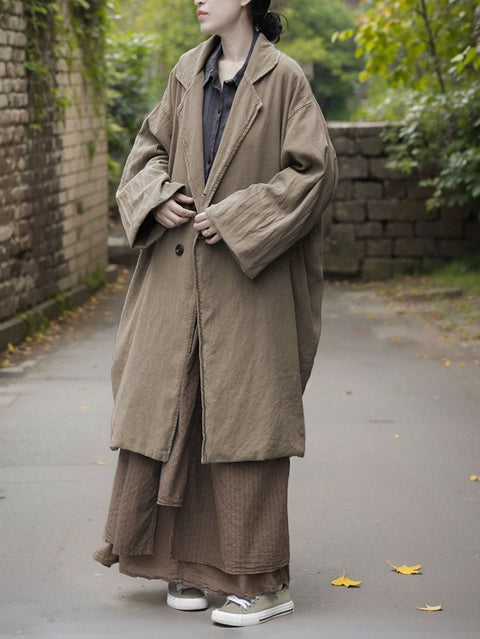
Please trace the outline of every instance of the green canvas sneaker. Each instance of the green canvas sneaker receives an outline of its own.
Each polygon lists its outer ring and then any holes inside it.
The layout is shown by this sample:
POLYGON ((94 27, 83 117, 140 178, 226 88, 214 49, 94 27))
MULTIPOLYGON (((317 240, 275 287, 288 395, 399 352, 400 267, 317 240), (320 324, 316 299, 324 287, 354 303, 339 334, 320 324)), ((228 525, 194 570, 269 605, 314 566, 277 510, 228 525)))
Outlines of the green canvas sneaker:
POLYGON ((205 592, 196 588, 186 586, 180 583, 169 582, 168 586, 167 603, 169 606, 175 609, 184 611, 205 610, 208 606, 208 601, 205 592))
POLYGON ((284 586, 281 590, 269 593, 264 593, 252 599, 242 599, 233 595, 228 596, 225 604, 212 612, 212 621, 220 624, 232 626, 246 626, 258 624, 274 618, 294 612, 294 604, 291 598, 288 586, 284 586))

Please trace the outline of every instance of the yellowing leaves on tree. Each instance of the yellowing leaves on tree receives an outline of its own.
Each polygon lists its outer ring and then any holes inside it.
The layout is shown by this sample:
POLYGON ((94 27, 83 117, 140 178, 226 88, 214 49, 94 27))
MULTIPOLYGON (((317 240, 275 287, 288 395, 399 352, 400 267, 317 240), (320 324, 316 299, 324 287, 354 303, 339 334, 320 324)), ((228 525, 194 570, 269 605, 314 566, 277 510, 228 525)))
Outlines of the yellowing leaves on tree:
POLYGON ((387 564, 389 565, 398 573, 406 575, 418 574, 420 569, 421 569, 421 565, 408 566, 404 565, 398 567, 394 565, 389 561, 387 559, 387 564))
POLYGON ((434 611, 440 611, 442 610, 442 606, 441 605, 431 606, 427 604, 426 603, 424 607, 418 607, 416 608, 417 610, 433 612, 434 611))
POLYGON ((344 571, 343 576, 333 580, 331 583, 335 586, 355 587, 359 586, 362 582, 360 581, 356 581, 349 579, 351 578, 346 577, 346 571, 344 571))

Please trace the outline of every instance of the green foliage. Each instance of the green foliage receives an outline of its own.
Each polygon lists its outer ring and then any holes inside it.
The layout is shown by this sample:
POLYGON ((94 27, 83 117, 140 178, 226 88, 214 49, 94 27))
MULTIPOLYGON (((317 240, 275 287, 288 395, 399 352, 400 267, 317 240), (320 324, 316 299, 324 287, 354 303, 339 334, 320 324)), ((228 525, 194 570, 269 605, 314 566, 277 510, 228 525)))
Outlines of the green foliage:
POLYGON ((22 319, 26 326, 26 336, 31 339, 35 339, 42 335, 48 328, 50 322, 42 310, 38 311, 27 311, 19 314, 19 317, 22 319))
POLYGON ((355 58, 355 47, 352 41, 331 40, 332 33, 341 29, 351 29, 354 24, 353 13, 342 0, 331 0, 327 2, 313 2, 309 0, 290 0, 287 7, 282 11, 289 24, 279 43, 278 47, 293 58, 310 73, 312 89, 325 114, 328 119, 349 119, 354 105, 354 82, 361 68, 361 61, 355 58))
POLYGON ((96 147, 96 143, 95 139, 90 139, 85 143, 87 152, 88 158, 90 162, 92 161, 95 155, 96 147))
MULTIPOLYGON (((474 294, 480 294, 480 255, 478 254, 468 254, 436 269, 429 278, 434 286, 457 287, 474 294)), ((478 316, 478 306, 475 309, 478 316)))
POLYGON ((480 82, 467 88, 460 88, 447 94, 411 94, 412 101, 401 125, 398 129, 389 129, 385 135, 391 160, 390 164, 407 172, 417 169, 427 171, 427 176, 420 184, 432 187, 433 193, 428 202, 429 209, 443 205, 461 208, 468 211, 480 213, 480 82))
POLYGON ((365 67, 359 78, 376 91, 375 99, 360 112, 361 116, 402 120, 400 127, 390 129, 386 134, 391 165, 404 171, 420 170, 425 176, 420 184, 431 187, 432 194, 426 206, 433 208, 445 205, 480 214, 480 42, 474 42, 478 36, 479 24, 474 30, 476 0, 364 0, 362 13, 358 14, 356 28, 335 34, 334 39, 347 40, 353 38, 357 45, 357 54, 365 59, 365 67), (382 86, 386 92, 382 95, 382 86))
POLYGON ((42 123, 49 120, 53 108, 61 117, 68 103, 64 91, 59 88, 56 77, 58 60, 63 58, 71 68, 74 52, 77 47, 81 49, 84 74, 93 86, 95 95, 100 103, 105 79, 104 70, 104 40, 108 25, 107 0, 68 0, 66 4, 67 11, 66 22, 63 10, 65 5, 59 0, 24 0, 23 4, 25 17, 27 22, 27 38, 25 67, 28 72, 30 96, 33 107, 33 128, 40 128, 42 123))
POLYGON ((473 79, 480 66, 480 56, 472 42, 474 12, 477 3, 473 0, 364 0, 362 13, 357 17, 357 25, 355 29, 335 34, 334 39, 346 40, 353 37, 357 45, 357 56, 364 56, 365 67, 359 77, 362 82, 377 74, 386 77, 390 87, 405 86, 420 90, 446 91, 450 85, 456 84, 458 73, 467 72, 473 79))
POLYGON ((55 295, 55 300, 57 301, 60 308, 60 317, 68 317, 72 315, 75 308, 74 304, 72 307, 67 301, 67 299, 63 293, 59 293, 58 295, 55 295))
POLYGON ((105 269, 101 266, 97 266, 94 270, 82 277, 82 283, 89 289, 92 294, 104 287, 108 285, 108 278, 105 269))
POLYGON ((33 123, 39 127, 41 122, 47 118, 53 107, 58 113, 63 114, 64 96, 60 94, 56 80, 56 62, 58 54, 58 33, 62 26, 58 0, 25 0, 24 5, 24 12, 27 23, 27 34, 26 57, 24 65, 28 73, 30 100, 33 107, 33 123))
POLYGON ((93 87, 94 96, 97 102, 97 106, 103 104, 106 77, 105 56, 105 43, 110 23, 109 16, 109 9, 107 0, 68 0, 68 12, 69 20, 73 30, 75 41, 71 43, 72 49, 76 44, 81 52, 84 75, 93 87))
POLYGON ((143 119, 150 109, 150 103, 147 71, 149 67, 154 49, 154 40, 151 36, 129 32, 124 33, 112 31, 107 41, 107 65, 109 82, 107 94, 107 136, 109 155, 109 208, 115 210, 115 193, 126 157, 132 145, 133 141, 143 119))

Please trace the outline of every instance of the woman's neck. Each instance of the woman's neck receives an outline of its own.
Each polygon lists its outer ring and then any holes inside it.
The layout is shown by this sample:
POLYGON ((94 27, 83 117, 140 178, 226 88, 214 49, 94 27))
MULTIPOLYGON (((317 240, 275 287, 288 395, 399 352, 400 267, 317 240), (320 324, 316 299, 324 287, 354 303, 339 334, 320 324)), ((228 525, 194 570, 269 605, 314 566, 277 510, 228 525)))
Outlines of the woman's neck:
POLYGON ((227 33, 223 33, 221 37, 222 43, 222 58, 229 64, 235 65, 243 63, 247 57, 251 46, 253 35, 253 28, 251 23, 248 19, 247 21, 241 21, 235 25, 234 29, 227 33))

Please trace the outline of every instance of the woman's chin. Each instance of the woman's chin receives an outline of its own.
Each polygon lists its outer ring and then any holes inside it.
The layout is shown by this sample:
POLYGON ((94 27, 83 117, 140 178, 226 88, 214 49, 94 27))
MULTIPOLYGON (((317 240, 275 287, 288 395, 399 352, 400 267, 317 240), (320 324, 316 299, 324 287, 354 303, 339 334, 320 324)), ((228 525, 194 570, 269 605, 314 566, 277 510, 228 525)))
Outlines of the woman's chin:
POLYGON ((214 33, 212 29, 208 27, 208 25, 200 23, 200 30, 203 35, 214 35, 214 33))

